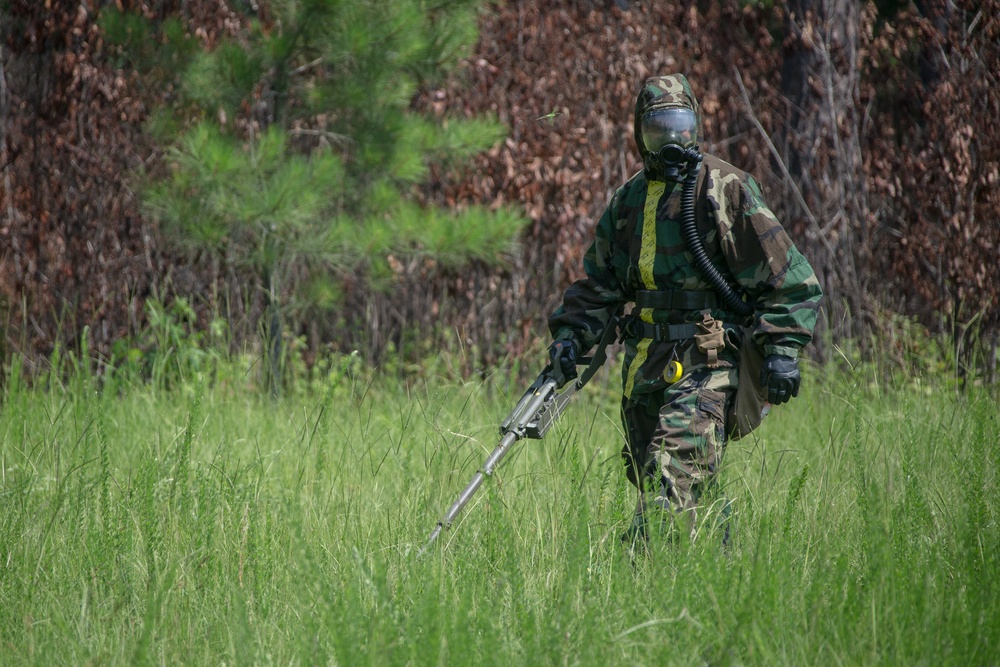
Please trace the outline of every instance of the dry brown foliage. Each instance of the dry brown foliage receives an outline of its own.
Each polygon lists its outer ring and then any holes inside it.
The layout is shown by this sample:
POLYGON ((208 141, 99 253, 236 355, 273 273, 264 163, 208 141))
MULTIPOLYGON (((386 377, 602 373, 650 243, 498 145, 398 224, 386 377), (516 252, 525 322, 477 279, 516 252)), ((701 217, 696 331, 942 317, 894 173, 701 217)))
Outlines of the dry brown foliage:
POLYGON ((977 332, 990 339, 994 356, 1000 323, 1000 127, 1000 1, 988 0, 982 2, 928 3, 923 15, 913 7, 899 15, 892 25, 884 25, 868 34, 866 101, 883 112, 873 119, 864 169, 881 202, 877 217, 880 225, 873 268, 885 281, 885 300, 900 311, 918 316, 923 322, 952 332, 959 356, 968 355, 977 332), (924 45, 925 50, 917 54, 907 48, 914 43, 924 45))
MULTIPOLYGON (((934 327, 977 324, 957 330, 967 349, 972 330, 995 336, 1000 325, 997 268, 1000 263, 1000 85, 1000 0, 918 3, 883 21, 871 5, 801 0, 764 7, 728 0, 712 3, 639 3, 563 0, 541 3, 512 0, 492 5, 483 17, 480 43, 458 82, 419 94, 413 105, 445 117, 492 111, 511 129, 507 140, 459 174, 443 173, 420 194, 429 201, 459 206, 472 202, 521 205, 532 222, 520 253, 503 271, 475 265, 460 273, 445 273, 430 262, 393 263, 398 282, 390 294, 370 294, 357 284, 337 317, 307 318, 302 326, 314 349, 329 341, 379 357, 391 342, 450 341, 474 348, 464 372, 493 364, 504 354, 518 354, 544 338, 544 320, 568 282, 579 275, 581 259, 596 220, 614 189, 639 167, 632 140, 632 96, 645 75, 685 71, 702 103, 706 149, 759 176, 771 203, 820 274, 830 296, 832 334, 879 332, 886 305, 934 327), (803 86, 794 90, 788 64, 798 56, 805 64, 803 86)), ((113 342, 143 328, 143 300, 152 294, 227 294, 227 304, 204 302, 201 306, 249 323, 258 298, 241 290, 239 277, 209 258, 171 257, 154 228, 142 219, 127 176, 158 157, 144 142, 141 126, 156 98, 131 72, 116 70, 95 24, 97 2, 14 2, 8 12, 20 29, 8 32, 0 57, 0 325, 9 349, 42 360, 59 344, 74 345, 87 325, 91 348, 107 356, 113 342)), ((190 0, 183 2, 122 2, 155 19, 177 11, 206 47, 240 25, 224 1, 190 0)))

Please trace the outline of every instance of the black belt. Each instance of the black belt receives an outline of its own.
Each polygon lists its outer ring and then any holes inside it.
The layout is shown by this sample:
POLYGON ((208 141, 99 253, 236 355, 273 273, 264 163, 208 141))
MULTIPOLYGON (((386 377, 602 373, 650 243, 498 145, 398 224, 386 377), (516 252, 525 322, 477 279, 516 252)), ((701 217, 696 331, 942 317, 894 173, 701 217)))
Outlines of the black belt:
POLYGON ((697 291, 685 290, 681 291, 669 290, 662 291, 640 290, 636 292, 635 303, 638 308, 650 308, 658 310, 696 310, 715 309, 717 304, 716 293, 711 291, 697 291))
MULTIPOLYGON (((699 332, 697 323, 668 324, 656 323, 647 323, 633 317, 628 319, 623 328, 624 337, 632 337, 642 339, 650 339, 656 341, 676 341, 692 339, 699 332)), ((727 330, 734 330, 740 328, 736 325, 724 323, 723 328, 727 330)))

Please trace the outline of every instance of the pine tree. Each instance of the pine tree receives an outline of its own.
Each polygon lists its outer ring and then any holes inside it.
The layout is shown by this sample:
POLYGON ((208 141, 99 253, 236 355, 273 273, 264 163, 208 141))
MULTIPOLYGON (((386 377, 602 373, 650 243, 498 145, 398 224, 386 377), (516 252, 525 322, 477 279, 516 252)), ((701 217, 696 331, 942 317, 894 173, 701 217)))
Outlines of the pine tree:
MULTIPOLYGON (((387 256, 425 254, 452 266, 475 258, 494 262, 510 244, 524 221, 511 211, 492 212, 476 207, 452 212, 418 205, 409 194, 426 179, 433 163, 453 164, 483 151, 503 138, 503 127, 493 118, 437 120, 411 111, 412 96, 422 87, 450 75, 475 44, 480 0, 398 0, 389 4, 378 0, 277 0, 268 6, 266 19, 248 17, 245 32, 206 51, 190 52, 173 22, 161 25, 159 76, 175 75, 178 94, 155 115, 149 126, 166 146, 167 177, 151 183, 144 191, 146 210, 173 240, 192 249, 217 253, 224 261, 254 269, 268 304, 264 333, 270 385, 276 390, 281 358, 282 315, 288 302, 305 299, 334 306, 341 276, 361 274, 376 286, 390 274, 387 256)), ((102 22, 111 40, 134 42, 132 52, 147 48, 149 40, 134 38, 142 19, 109 9, 102 22)))

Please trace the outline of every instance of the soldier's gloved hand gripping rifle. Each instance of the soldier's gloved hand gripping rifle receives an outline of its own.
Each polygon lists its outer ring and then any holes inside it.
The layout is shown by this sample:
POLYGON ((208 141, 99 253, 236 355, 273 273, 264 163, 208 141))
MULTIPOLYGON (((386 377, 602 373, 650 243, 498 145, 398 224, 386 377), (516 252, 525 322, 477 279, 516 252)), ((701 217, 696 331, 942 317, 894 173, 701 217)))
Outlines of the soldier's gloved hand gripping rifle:
POLYGON ((617 335, 618 318, 614 317, 609 324, 591 356, 579 358, 578 365, 587 364, 587 369, 568 385, 557 364, 549 364, 531 385, 500 426, 501 440, 473 478, 431 533, 427 542, 418 555, 424 554, 442 532, 450 527, 457 516, 517 441, 525 438, 541 439, 564 410, 572 397, 588 382, 607 359, 607 348, 617 335))

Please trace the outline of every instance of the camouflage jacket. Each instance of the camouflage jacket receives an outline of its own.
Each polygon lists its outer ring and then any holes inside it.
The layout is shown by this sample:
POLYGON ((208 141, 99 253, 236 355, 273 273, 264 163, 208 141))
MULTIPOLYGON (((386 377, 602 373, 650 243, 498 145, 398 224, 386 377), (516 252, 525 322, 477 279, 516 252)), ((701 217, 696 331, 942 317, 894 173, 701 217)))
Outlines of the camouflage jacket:
MULTIPOLYGON (((811 340, 822 292, 812 267, 794 245, 764 200, 758 183, 751 175, 707 153, 698 178, 695 212, 696 226, 711 264, 732 284, 738 284, 756 308, 751 322, 725 309, 720 298, 711 316, 727 324, 750 324, 754 341, 768 354, 777 353, 797 358, 798 350, 811 340)), ((617 190, 596 226, 595 237, 584 258, 585 277, 568 287, 561 306, 548 319, 553 338, 575 338, 583 352, 595 345, 615 314, 635 299, 638 290, 683 290, 710 292, 714 289, 694 264, 680 231, 682 185, 647 179, 646 170, 637 174, 617 190)), ((707 358, 690 340, 674 342, 628 336, 625 340, 623 383, 625 397, 656 391, 668 385, 663 374, 672 358, 682 362, 685 372, 706 366, 707 358)), ((642 113, 653 107, 683 106, 697 110, 697 103, 682 74, 647 79, 636 103, 636 144, 643 147, 637 124, 642 113)), ((703 310, 633 309, 644 323, 694 323, 702 318, 703 310)), ((718 355, 721 367, 736 365, 742 338, 740 328, 726 332, 726 348, 718 355)))

